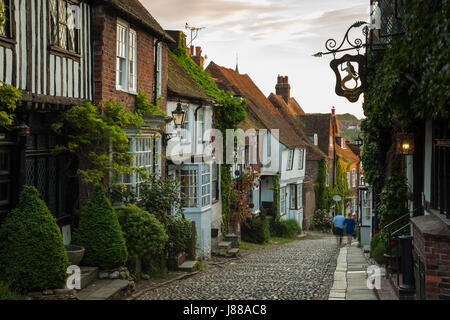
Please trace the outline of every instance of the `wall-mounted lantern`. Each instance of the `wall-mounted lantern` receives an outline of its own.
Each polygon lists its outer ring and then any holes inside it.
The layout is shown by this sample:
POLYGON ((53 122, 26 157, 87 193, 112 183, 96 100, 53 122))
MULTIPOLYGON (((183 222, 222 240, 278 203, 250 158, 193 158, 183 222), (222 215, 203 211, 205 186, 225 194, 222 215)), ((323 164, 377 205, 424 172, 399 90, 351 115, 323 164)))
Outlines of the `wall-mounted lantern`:
POLYGON ((31 133, 30 127, 28 126, 24 123, 23 123, 15 127, 15 128, 17 131, 18 136, 23 137, 29 136, 31 133))
POLYGON ((172 114, 174 122, 176 128, 180 128, 184 125, 186 116, 186 112, 184 110, 183 112, 181 101, 179 101, 177 105, 177 106, 176 110, 172 112, 172 114))
POLYGON ((397 151, 399 154, 406 155, 410 155, 414 154, 414 135, 409 133, 399 133, 396 138, 397 142, 397 151))

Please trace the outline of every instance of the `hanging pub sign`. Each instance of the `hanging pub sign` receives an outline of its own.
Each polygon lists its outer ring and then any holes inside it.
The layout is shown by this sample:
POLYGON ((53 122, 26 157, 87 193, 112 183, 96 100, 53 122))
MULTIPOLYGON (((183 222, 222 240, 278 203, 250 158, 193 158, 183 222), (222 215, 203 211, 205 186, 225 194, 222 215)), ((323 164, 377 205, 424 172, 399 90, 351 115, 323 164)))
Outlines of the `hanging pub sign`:
POLYGON ((332 60, 330 65, 336 76, 336 84, 335 91, 337 95, 347 98, 350 102, 354 103, 358 101, 360 95, 365 91, 366 87, 365 57, 362 55, 350 55, 346 54, 341 58, 332 60))
POLYGON ((331 61, 330 65, 336 76, 336 85, 335 90, 337 95, 347 98, 350 102, 354 103, 358 101, 359 97, 365 90, 367 85, 366 80, 366 57, 358 53, 367 46, 367 38, 369 31, 368 23, 363 21, 358 21, 351 25, 346 32, 342 41, 339 45, 335 39, 328 39, 325 44, 326 52, 318 52, 312 56, 321 57, 332 53, 335 59, 331 61), (366 37, 365 42, 360 38, 358 38, 351 40, 349 36, 351 30, 361 28, 362 26, 362 35, 366 37), (358 55, 351 55, 347 54, 337 60, 336 56, 337 54, 349 50, 356 50, 358 55))

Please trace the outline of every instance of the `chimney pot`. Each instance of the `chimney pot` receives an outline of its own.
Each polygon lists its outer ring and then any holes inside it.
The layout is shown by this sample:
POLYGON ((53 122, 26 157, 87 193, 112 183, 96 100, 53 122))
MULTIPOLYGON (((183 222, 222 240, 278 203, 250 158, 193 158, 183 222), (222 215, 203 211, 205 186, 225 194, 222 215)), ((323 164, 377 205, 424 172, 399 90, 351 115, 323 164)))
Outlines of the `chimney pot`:
POLYGON ((333 114, 331 115, 335 115, 335 107, 332 107, 331 113, 333 114))
POLYGON ((196 47, 196 56, 201 56, 201 47, 196 47))
POLYGON ((286 76, 278 76, 278 80, 277 84, 275 88, 276 90, 276 94, 282 96, 286 103, 289 104, 290 100, 290 86, 288 82, 288 77, 286 76))

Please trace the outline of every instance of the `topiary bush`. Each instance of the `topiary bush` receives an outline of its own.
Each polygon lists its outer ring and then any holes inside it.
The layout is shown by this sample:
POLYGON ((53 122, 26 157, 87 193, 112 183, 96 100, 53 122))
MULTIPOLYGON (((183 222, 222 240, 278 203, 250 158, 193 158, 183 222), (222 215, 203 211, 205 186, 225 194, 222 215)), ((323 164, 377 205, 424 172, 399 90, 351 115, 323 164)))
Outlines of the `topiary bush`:
POLYGON ((164 226, 158 221, 154 215, 134 205, 123 205, 118 213, 119 220, 121 225, 128 252, 128 258, 130 262, 134 263, 136 259, 140 259, 148 255, 160 255, 164 253, 166 244, 168 239, 164 226))
POLYGON ((250 218, 244 223, 241 228, 241 232, 242 240, 248 242, 260 244, 263 244, 269 241, 270 237, 269 223, 267 219, 260 217, 250 218))
POLYGON ((11 289, 19 292, 36 291, 63 287, 67 276, 67 269, 69 262, 61 233, 55 219, 50 212, 44 201, 40 199, 39 191, 31 186, 25 186, 21 192, 18 206, 7 217, 0 229, 0 277, 8 284, 11 289))
POLYGON ((103 187, 98 183, 95 187, 94 193, 80 213, 80 220, 78 228, 73 232, 73 243, 85 247, 85 254, 82 263, 85 265, 100 267, 102 269, 110 269, 122 266, 126 263, 128 256, 125 240, 116 213, 106 195, 103 187))
POLYGON ((169 257, 174 257, 181 253, 186 252, 187 254, 191 245, 192 237, 192 224, 191 220, 185 218, 179 217, 170 217, 167 221, 167 227, 166 225, 168 235, 167 250, 169 257))

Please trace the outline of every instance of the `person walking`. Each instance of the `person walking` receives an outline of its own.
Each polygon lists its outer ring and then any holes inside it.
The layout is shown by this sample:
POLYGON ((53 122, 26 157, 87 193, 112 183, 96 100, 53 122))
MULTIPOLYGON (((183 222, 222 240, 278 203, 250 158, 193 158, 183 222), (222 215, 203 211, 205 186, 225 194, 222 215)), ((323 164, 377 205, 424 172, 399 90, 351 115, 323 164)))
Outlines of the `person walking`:
POLYGON ((343 232, 344 228, 344 224, 345 220, 346 220, 344 216, 340 214, 338 214, 333 218, 334 228, 334 233, 336 237, 337 243, 339 245, 343 244, 342 243, 343 232))
POLYGON ((346 226, 347 244, 347 246, 351 246, 353 236, 355 229, 356 223, 354 219, 355 214, 349 214, 347 218, 348 219, 345 219, 344 223, 346 226))

